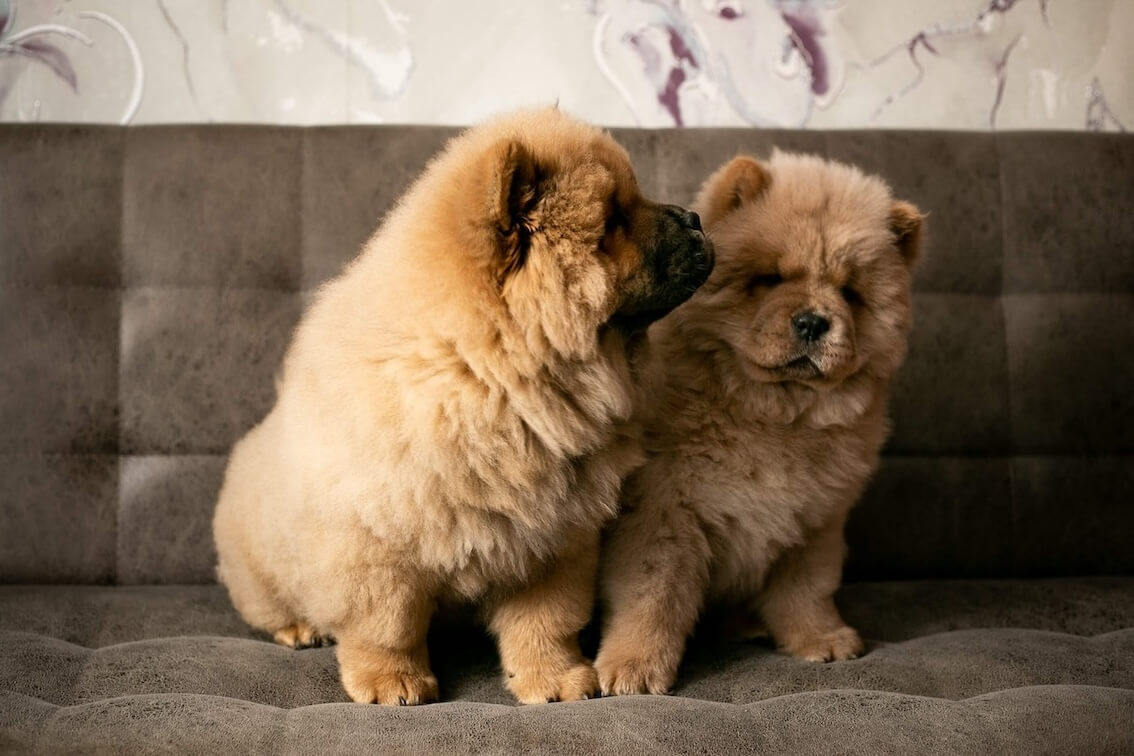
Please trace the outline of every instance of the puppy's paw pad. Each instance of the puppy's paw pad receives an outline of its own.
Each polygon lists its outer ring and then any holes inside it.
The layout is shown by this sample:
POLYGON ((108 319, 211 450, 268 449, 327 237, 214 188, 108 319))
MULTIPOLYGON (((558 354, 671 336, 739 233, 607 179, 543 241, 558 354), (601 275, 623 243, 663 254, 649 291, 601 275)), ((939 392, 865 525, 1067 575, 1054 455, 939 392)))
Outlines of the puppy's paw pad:
POLYGON ((640 658, 625 658, 617 660, 603 659, 601 658, 595 662, 603 695, 626 695, 645 694, 664 695, 672 685, 675 674, 673 670, 655 660, 640 658))
POLYGON ((561 672, 549 672, 542 670, 534 670, 512 674, 507 677, 507 687, 521 703, 530 704, 580 700, 597 697, 599 690, 598 677, 592 665, 588 663, 581 663, 572 666, 561 672))
POLYGON ((782 647, 785 652, 795 657, 814 662, 844 661, 858 658, 864 651, 864 644, 857 632, 849 626, 844 626, 827 633, 797 640, 782 647))
POLYGON ((297 623, 276 631, 273 636, 273 640, 278 644, 295 649, 315 648, 330 644, 334 641, 330 636, 321 634, 312 627, 304 623, 297 623))
POLYGON ((402 673, 359 674, 344 671, 342 677, 343 686, 351 699, 357 703, 374 703, 391 706, 417 705, 429 703, 439 700, 437 679, 432 674, 402 673))

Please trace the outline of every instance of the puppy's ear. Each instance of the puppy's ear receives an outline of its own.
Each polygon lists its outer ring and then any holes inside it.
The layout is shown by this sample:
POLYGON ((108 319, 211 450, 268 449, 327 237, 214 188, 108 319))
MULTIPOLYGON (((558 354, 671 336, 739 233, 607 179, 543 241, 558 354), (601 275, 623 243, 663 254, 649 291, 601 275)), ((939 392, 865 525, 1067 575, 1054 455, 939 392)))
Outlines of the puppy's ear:
POLYGON ((527 146, 514 140, 499 143, 488 157, 489 195, 488 217, 494 227, 497 245, 497 256, 493 266, 498 280, 501 284, 512 274, 524 265, 532 229, 530 214, 539 199, 541 172, 533 154, 527 146))
POLYGON ((917 207, 905 201, 896 201, 891 208, 889 220, 890 231, 894 234, 895 244, 907 265, 912 266, 920 255, 925 221, 925 217, 917 207))
POLYGON ((695 204, 699 208, 702 220, 706 227, 710 227, 745 203, 756 199, 770 184, 770 175, 764 165, 755 159, 747 156, 738 156, 720 168, 706 180, 700 191, 695 204))

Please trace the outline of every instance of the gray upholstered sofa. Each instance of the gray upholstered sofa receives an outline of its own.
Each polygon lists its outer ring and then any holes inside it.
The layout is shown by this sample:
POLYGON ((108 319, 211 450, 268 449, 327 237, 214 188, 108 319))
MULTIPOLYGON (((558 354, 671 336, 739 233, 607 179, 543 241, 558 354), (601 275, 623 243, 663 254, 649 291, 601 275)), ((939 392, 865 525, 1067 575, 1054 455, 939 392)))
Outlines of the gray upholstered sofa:
POLYGON ((0 751, 229 752, 415 751, 664 752, 1132 753, 1134 740, 1134 137, 1112 135, 871 132, 620 131, 649 193, 684 202, 709 170, 741 149, 765 155, 773 144, 853 161, 889 177, 899 193, 931 213, 931 244, 917 280, 914 346, 893 400, 896 429, 881 471, 850 523, 851 558, 840 605, 868 641, 870 653, 856 661, 817 666, 780 656, 765 646, 696 640, 674 696, 595 700, 528 708, 513 706, 500 683, 491 645, 478 630, 458 623, 435 628, 432 646, 445 704, 395 710, 349 704, 338 684, 333 649, 287 651, 244 627, 213 580, 209 519, 229 446, 271 404, 273 373, 308 293, 341 266, 450 130, 431 128, 92 127, 3 125, 0 136, 0 581, 0 751))

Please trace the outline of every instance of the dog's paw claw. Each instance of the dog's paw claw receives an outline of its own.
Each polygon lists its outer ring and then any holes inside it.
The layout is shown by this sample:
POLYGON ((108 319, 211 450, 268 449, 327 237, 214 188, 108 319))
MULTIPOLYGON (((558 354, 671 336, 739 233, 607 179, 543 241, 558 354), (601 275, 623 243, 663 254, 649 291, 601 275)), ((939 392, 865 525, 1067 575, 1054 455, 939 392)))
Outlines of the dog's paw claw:
POLYGON ((820 663, 858 659, 865 650, 863 642, 857 632, 849 626, 843 626, 832 631, 815 636, 795 640, 781 647, 784 652, 803 660, 820 663))
POLYGON ((592 664, 582 662, 558 673, 552 672, 534 671, 530 672, 518 671, 506 679, 507 686, 521 703, 551 703, 586 699, 593 696, 598 690, 598 679, 592 664))
POLYGON ((641 658, 625 658, 617 660, 604 659, 601 655, 595 664, 599 674, 601 695, 608 696, 646 694, 663 695, 667 693, 672 685, 675 672, 657 661, 641 658))
POLYGON ((344 673, 342 679, 344 687, 351 699, 357 703, 374 703, 391 706, 406 706, 430 703, 438 699, 438 688, 436 679, 432 674, 390 673, 367 675, 344 673))

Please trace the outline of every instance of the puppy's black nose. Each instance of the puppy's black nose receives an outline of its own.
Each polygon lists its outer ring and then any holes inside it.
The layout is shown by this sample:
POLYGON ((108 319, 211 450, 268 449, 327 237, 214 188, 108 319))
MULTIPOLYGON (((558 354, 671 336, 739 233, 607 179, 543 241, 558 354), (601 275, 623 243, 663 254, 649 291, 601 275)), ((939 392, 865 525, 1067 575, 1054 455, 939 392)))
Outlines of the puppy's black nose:
POLYGON ((690 228, 697 231, 702 231, 701 221, 697 212, 687 210, 685 220, 685 225, 690 228))
POLYGON ((830 321, 822 316, 812 311, 807 311, 794 315, 791 320, 794 329, 799 337, 806 342, 817 342, 830 328, 830 321))

